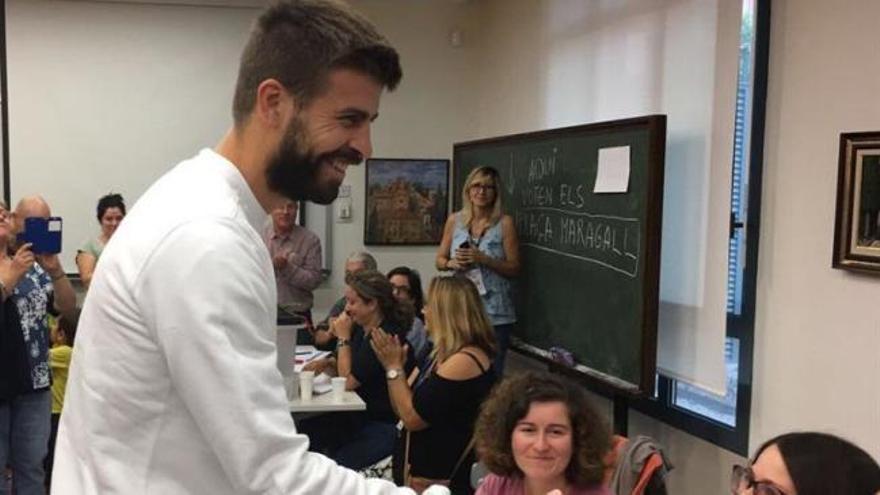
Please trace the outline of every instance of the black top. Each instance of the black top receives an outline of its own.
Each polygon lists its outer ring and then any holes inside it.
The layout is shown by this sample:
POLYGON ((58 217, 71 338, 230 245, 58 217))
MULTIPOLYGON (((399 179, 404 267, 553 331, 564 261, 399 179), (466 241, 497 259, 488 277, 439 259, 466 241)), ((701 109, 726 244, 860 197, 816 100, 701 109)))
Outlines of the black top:
MULTIPOLYGON (((495 382, 495 373, 491 366, 477 377, 459 381, 444 378, 432 371, 423 381, 417 384, 413 394, 413 405, 418 415, 430 425, 425 429, 411 433, 410 446, 411 471, 413 475, 435 479, 449 479, 455 466, 472 437, 475 423, 481 404, 486 398, 495 382)), ((470 467, 474 457, 472 451, 456 471, 456 480, 469 478, 470 467)), ((470 352, 462 351, 476 361, 482 370, 484 368, 470 352)))
MULTIPOLYGON (((366 415, 370 419, 386 422, 395 423, 397 418, 391 406, 388 390, 385 369, 377 357, 364 333, 364 329, 359 325, 355 324, 350 342, 352 355, 352 362, 351 373, 361 385, 354 391, 366 402, 366 415)), ((399 336, 400 341, 404 343, 406 331, 386 320, 380 326, 387 334, 399 336)), ((414 358, 413 351, 409 347, 406 363, 404 367, 405 376, 408 376, 414 367, 414 358)))

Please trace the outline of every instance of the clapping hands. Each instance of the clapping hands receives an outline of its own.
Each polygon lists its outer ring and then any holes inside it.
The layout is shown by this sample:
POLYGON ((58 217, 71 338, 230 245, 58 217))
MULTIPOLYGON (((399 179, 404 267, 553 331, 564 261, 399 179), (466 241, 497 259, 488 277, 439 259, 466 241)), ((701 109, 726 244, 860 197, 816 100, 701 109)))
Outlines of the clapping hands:
POLYGON ((385 369, 403 369, 407 354, 408 349, 408 345, 404 344, 402 345, 397 336, 393 336, 388 334, 380 328, 375 328, 370 335, 370 343, 377 357, 385 369))

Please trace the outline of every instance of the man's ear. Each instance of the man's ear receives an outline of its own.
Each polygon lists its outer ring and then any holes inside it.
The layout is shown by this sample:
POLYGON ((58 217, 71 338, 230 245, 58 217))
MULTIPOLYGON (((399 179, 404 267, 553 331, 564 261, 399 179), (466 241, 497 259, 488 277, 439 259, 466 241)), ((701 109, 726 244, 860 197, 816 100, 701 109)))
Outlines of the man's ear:
POLYGON ((266 79, 257 87, 255 109, 256 117, 266 126, 272 128, 279 128, 283 127, 289 113, 295 109, 293 97, 281 83, 275 79, 266 79))

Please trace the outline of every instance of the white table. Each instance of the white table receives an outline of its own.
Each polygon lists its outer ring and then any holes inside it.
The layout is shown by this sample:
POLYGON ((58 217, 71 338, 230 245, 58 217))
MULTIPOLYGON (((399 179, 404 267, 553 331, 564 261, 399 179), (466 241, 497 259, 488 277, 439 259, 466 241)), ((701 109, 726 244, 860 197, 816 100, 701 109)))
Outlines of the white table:
POLYGON ((366 404, 354 391, 345 391, 342 401, 334 401, 332 392, 319 395, 313 395, 310 401, 305 401, 300 397, 288 402, 291 413, 321 413, 347 411, 361 411, 366 410, 366 404))

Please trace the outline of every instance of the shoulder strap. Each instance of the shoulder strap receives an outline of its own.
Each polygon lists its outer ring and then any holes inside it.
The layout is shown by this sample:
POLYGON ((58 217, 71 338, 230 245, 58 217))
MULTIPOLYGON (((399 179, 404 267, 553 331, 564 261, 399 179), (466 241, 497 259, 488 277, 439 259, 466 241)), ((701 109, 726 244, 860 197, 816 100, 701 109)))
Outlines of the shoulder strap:
POLYGON ((482 373, 486 373, 486 369, 480 361, 477 356, 472 353, 472 352, 466 350, 462 350, 458 352, 460 352, 470 357, 477 365, 480 369, 482 373))

